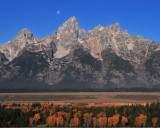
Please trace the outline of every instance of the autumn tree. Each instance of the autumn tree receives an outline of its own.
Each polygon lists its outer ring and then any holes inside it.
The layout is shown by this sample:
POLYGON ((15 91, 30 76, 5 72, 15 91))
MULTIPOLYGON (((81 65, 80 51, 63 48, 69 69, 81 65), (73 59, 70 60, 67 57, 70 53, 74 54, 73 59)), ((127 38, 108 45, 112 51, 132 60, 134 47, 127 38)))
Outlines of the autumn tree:
POLYGON ((119 119, 120 115, 118 114, 117 114, 113 116, 112 119, 113 127, 116 127, 119 121, 119 119))
POLYGON ((58 117, 62 116, 63 114, 63 112, 59 112, 61 111, 57 112, 58 117))
POLYGON ((122 118, 121 122, 123 127, 125 127, 126 123, 128 123, 128 119, 124 116, 122 116, 122 118))
POLYGON ((67 127, 69 122, 70 117, 70 113, 64 113, 65 121, 66 119, 65 123, 65 127, 67 127))
POLYGON ((147 116, 145 115, 143 115, 142 119, 141 117, 142 122, 142 126, 145 127, 146 126, 147 116))
POLYGON ((33 125, 33 118, 31 118, 33 117, 29 118, 30 127, 31 126, 33 125))
POLYGON ((92 118, 94 127, 96 127, 98 124, 98 119, 95 117, 92 118))
POLYGON ((57 117, 56 121, 57 125, 58 128, 60 126, 58 125, 63 126, 64 120, 62 116, 58 116, 60 117, 57 117))
POLYGON ((119 121, 119 119, 120 115, 118 114, 115 115, 111 117, 108 117, 108 127, 113 127, 111 126, 116 127, 119 121))
POLYGON ((76 112, 73 116, 74 116, 74 120, 73 118, 75 126, 77 126, 78 127, 80 123, 80 120, 79 119, 81 116, 82 115, 80 111, 76 112))
POLYGON ((37 123, 40 118, 40 114, 38 113, 34 115, 34 120, 36 125, 37 123))
POLYGON ((49 116, 46 120, 46 121, 48 125, 48 126, 53 127, 55 126, 56 120, 57 120, 55 115, 51 115, 53 116, 49 116))
POLYGON ((112 127, 113 123, 112 117, 108 117, 108 127, 112 127))
POLYGON ((143 127, 146 125, 147 116, 142 114, 139 115, 139 116, 135 118, 135 125, 138 127, 144 126, 143 127))
POLYGON ((71 127, 75 126, 78 127, 80 123, 79 117, 80 119, 81 115, 81 112, 79 111, 77 112, 73 115, 74 118, 70 120, 70 125, 71 127))
POLYGON ((157 127, 156 126, 158 119, 159 118, 156 117, 152 118, 152 121, 153 127, 157 127))
POLYGON ((80 122, 78 117, 74 117, 74 123, 76 127, 78 127, 80 122))
POLYGON ((102 112, 101 112, 97 114, 97 118, 104 117, 106 117, 106 113, 102 112))
POLYGON ((91 123, 92 118, 93 114, 94 113, 87 114, 89 113, 84 113, 83 117, 86 128, 87 126, 88 128, 91 123))
POLYGON ((141 127, 142 123, 141 125, 141 121, 139 117, 139 116, 135 118, 135 126, 137 127, 141 127))
POLYGON ((76 117, 80 118, 82 114, 81 115, 81 111, 76 112, 73 116, 76 117))
POLYGON ((100 128, 101 127, 105 127, 107 124, 107 117, 100 117, 98 121, 99 123, 100 128))
POLYGON ((54 110, 52 109, 50 112, 49 116, 50 114, 50 116, 54 114, 54 110))

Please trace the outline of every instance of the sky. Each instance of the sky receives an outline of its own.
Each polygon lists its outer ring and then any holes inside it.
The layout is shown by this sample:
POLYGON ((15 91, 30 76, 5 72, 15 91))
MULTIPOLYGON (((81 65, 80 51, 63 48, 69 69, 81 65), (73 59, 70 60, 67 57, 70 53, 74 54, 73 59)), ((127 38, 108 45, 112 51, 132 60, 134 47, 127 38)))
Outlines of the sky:
POLYGON ((129 34, 136 35, 142 35, 147 39, 151 39, 157 42, 160 42, 160 0, 0 0, 0 44, 2 44, 14 38, 14 37, 22 28, 26 28, 30 29, 35 36, 39 38, 44 38, 47 34, 51 35, 55 29, 57 31, 59 26, 63 24, 68 19, 73 16, 77 17, 80 27, 85 29, 87 31, 92 29, 100 24, 103 26, 107 26, 119 22, 122 30, 128 30, 129 34))

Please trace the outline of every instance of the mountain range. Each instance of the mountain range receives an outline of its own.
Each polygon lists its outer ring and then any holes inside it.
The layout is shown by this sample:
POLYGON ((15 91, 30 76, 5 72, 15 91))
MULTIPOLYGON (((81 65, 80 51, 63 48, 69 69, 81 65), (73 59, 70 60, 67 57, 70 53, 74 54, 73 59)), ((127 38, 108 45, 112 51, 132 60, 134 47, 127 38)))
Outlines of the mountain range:
POLYGON ((127 30, 123 31, 121 29, 119 23, 112 24, 106 27, 99 25, 93 29, 86 32, 84 29, 80 28, 76 17, 72 17, 59 27, 57 33, 55 30, 52 35, 47 35, 44 39, 39 39, 33 35, 31 31, 26 28, 22 29, 14 38, 6 43, 0 45, 0 88, 54 88, 58 89, 65 88, 96 88, 100 89, 111 88, 121 88, 142 87, 149 88, 160 87, 160 44, 152 40, 148 40, 141 36, 134 36, 129 34, 127 30))

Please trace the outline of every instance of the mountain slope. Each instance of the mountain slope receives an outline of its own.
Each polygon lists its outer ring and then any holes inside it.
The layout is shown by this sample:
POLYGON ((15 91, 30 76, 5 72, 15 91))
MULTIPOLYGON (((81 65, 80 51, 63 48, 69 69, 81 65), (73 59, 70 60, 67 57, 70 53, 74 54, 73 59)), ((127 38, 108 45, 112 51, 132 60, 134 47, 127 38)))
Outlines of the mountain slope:
POLYGON ((4 54, 0 52, 0 68, 4 66, 5 62, 6 64, 8 60, 7 59, 4 54))
POLYGON ((55 30, 51 36, 47 35, 44 39, 39 39, 32 34, 30 30, 26 29, 23 29, 18 33, 14 39, 0 46, 0 88, 74 88, 98 88, 139 87, 160 87, 160 45, 154 41, 146 39, 141 36, 133 36, 129 34, 127 30, 122 31, 118 23, 104 27, 100 25, 87 32, 79 27, 76 17, 72 17, 62 25, 61 25, 56 33, 55 30))

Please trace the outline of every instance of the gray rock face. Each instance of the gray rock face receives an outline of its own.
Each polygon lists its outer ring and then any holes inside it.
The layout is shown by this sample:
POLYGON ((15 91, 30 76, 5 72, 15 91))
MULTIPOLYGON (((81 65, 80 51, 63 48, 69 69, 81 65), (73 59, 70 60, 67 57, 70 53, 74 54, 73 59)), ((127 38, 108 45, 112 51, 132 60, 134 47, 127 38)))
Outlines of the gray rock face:
POLYGON ((49 35, 47 36, 43 39, 39 39, 37 43, 31 44, 26 47, 25 50, 27 50, 31 52, 44 52, 51 58, 53 58, 55 53, 56 53, 57 49, 56 44, 55 46, 55 42, 49 35))
POLYGON ((148 77, 149 75, 148 79, 150 83, 151 84, 155 84, 153 85, 159 86, 160 71, 160 51, 155 51, 149 58, 145 63, 146 69, 145 70, 147 74, 148 77))
POLYGON ((0 52, 0 68, 4 66, 3 65, 7 63, 8 60, 6 58, 4 54, 0 52))
POLYGON ((61 26, 59 28, 56 35, 56 40, 57 52, 55 53, 55 57, 58 58, 64 57, 64 56, 68 55, 70 51, 73 46, 78 44, 81 39, 81 37, 82 39, 85 32, 84 30, 79 28, 78 22, 76 17, 72 17, 68 20, 61 26))
POLYGON ((106 27, 104 27, 100 25, 87 33, 87 37, 86 42, 84 45, 89 49, 91 54, 96 58, 102 59, 101 54, 101 52, 107 48, 112 48, 116 54, 130 61, 135 64, 139 64, 152 54, 152 52, 156 50, 159 46, 159 44, 151 40, 144 39, 143 37, 139 36, 135 36, 129 35, 127 30, 123 31, 120 28, 119 24, 117 23, 106 27))
POLYGON ((29 88, 33 87, 36 88, 41 87, 64 88, 105 88, 128 87, 160 87, 160 45, 154 41, 146 39, 141 36, 133 36, 129 34, 127 30, 122 31, 118 23, 104 27, 100 25, 91 30, 86 33, 85 30, 80 28, 76 17, 72 17, 63 24, 63 25, 59 27, 58 32, 54 31, 51 36, 47 35, 44 39, 38 39, 27 29, 23 29, 18 33, 14 39, 4 44, 0 45, 0 85, 3 87, 23 87, 29 88))
POLYGON ((30 44, 36 43, 38 40, 39 39, 34 36, 33 35, 30 30, 29 30, 25 28, 21 30, 12 40, 7 42, 7 43, 1 45, 0 48, 0 52, 4 53, 7 58, 8 59, 10 60, 8 61, 12 61, 26 46, 30 44))

